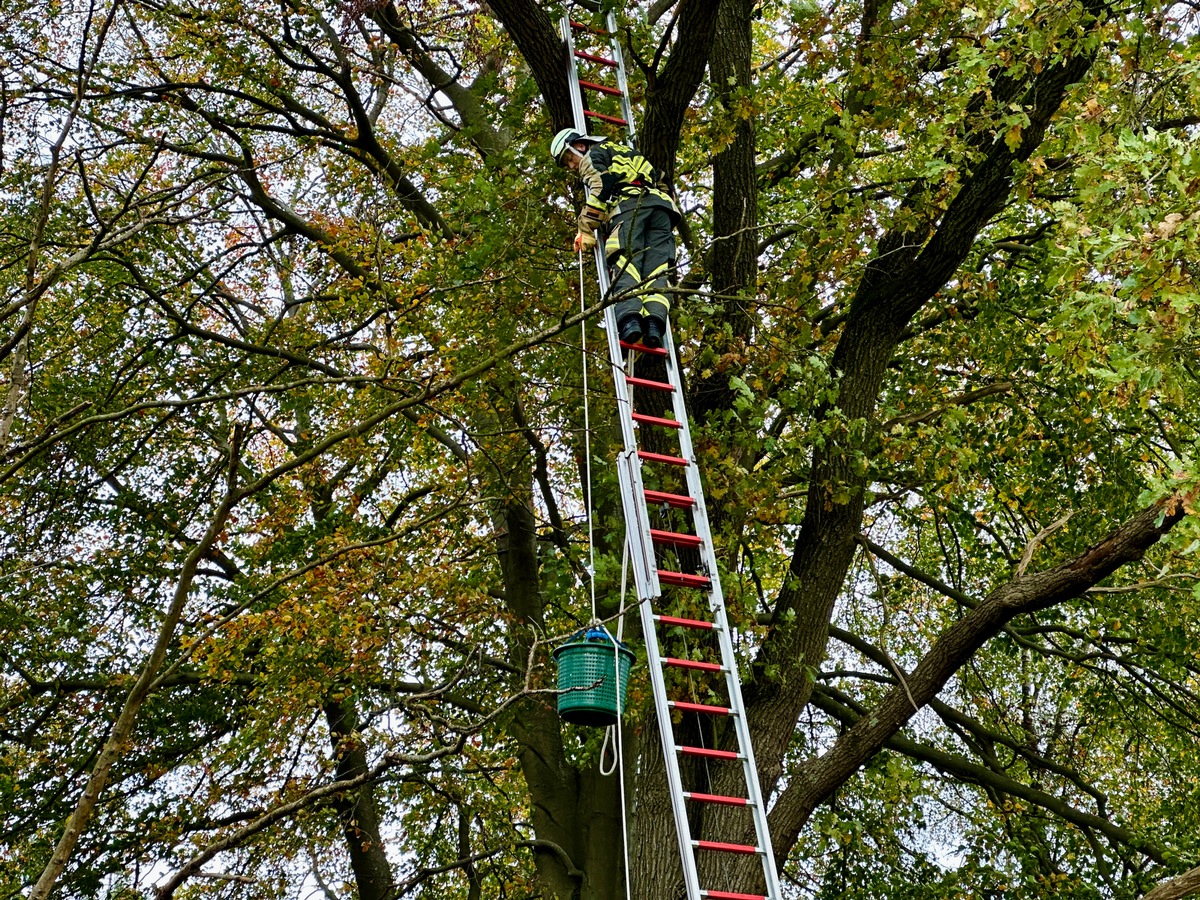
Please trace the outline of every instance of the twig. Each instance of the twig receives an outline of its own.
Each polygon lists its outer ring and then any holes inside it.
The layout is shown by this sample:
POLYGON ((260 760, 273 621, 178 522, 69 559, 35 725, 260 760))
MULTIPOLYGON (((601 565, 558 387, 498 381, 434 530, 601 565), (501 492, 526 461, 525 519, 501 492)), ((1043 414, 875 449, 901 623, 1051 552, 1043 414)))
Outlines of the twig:
POLYGON ((1032 538, 1026 546, 1015 574, 1014 580, 1023 576, 1030 562, 1037 547, 1044 539, 1067 523, 1074 516, 1074 510, 1042 530, 1032 538))

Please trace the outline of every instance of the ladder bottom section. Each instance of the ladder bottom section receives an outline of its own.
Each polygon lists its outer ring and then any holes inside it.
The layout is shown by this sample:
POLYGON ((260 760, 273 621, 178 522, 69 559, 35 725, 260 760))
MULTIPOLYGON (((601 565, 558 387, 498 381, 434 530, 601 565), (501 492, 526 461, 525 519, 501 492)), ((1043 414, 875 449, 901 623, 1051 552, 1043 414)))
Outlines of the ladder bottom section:
POLYGON ((699 895, 706 900, 770 900, 766 895, 741 893, 724 891, 702 890, 699 895))

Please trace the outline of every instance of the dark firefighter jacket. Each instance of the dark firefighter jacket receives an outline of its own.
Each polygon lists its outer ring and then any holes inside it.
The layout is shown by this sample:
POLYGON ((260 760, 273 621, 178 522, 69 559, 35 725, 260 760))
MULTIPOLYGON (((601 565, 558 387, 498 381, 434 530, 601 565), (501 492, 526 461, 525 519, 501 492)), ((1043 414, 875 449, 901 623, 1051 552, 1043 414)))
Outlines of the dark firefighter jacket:
POLYGON ((624 145, 605 142, 592 147, 580 160, 579 175, 588 187, 589 197, 579 215, 578 229, 585 234, 594 234, 597 227, 613 218, 638 208, 664 207, 669 213, 673 224, 679 223, 680 215, 662 173, 634 150, 624 145))

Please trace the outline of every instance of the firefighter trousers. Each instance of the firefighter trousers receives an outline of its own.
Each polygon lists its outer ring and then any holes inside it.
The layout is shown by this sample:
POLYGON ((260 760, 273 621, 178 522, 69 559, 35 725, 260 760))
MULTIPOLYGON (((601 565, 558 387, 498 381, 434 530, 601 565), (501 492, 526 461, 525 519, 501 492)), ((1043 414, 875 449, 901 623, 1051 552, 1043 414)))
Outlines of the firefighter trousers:
POLYGON ((637 294, 616 303, 616 318, 619 323, 631 316, 654 317, 665 325, 670 304, 668 295, 661 291, 668 286, 676 261, 676 252, 671 211, 661 205, 641 202, 641 198, 628 212, 619 210, 610 221, 605 251, 609 266, 612 296, 630 293, 637 294))

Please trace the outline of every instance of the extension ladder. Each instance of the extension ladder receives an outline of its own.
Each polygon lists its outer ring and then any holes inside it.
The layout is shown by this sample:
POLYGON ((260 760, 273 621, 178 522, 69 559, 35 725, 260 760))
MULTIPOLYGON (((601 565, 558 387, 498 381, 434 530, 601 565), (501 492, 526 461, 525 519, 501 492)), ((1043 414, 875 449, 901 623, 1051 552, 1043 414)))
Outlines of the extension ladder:
MULTIPOLYGON (((624 448, 618 459, 620 489, 635 583, 688 900, 781 900, 780 889, 741 691, 736 657, 725 609, 699 471, 693 449, 676 354, 669 326, 662 349, 622 344, 613 306, 608 306, 604 321, 617 397, 624 448), (700 886, 700 853, 757 855, 761 863, 766 895, 731 889, 738 885, 700 886), (742 808, 750 813, 755 844, 693 837, 688 805, 703 807, 742 808), (729 718, 737 746, 730 750, 681 744, 676 739, 672 715, 729 718), (721 795, 685 788, 683 762, 741 767, 742 796, 721 795), (663 655, 667 633, 697 636, 715 647, 715 661, 663 655), (693 676, 723 684, 725 701, 717 704, 679 698, 679 683, 693 676), (625 370, 623 350, 662 359, 667 381, 635 377, 625 370), (645 489, 642 465, 683 473, 684 493, 645 489), (677 435, 679 455, 641 450, 637 435, 643 427, 677 435), (634 389, 669 396, 673 418, 634 411, 634 389), (684 554, 699 560, 698 574, 658 567, 657 552, 667 556, 684 554), (691 531, 651 527, 651 509, 691 522, 691 531), (674 609, 692 603, 697 613, 664 615, 663 585, 678 593, 674 609)), ((634 146, 636 134, 614 12, 608 11, 602 28, 573 20, 567 11, 559 25, 570 59, 568 76, 576 129, 586 133, 588 118, 625 128, 629 146, 634 146), (619 99, 620 117, 584 109, 582 89, 619 99), (615 71, 617 87, 579 78, 582 64, 615 71), (577 49, 576 35, 604 44, 608 55, 577 49)), ((595 258, 601 297, 611 288, 602 242, 596 247, 595 258)), ((728 815, 717 820, 743 832, 751 831, 728 815)))

